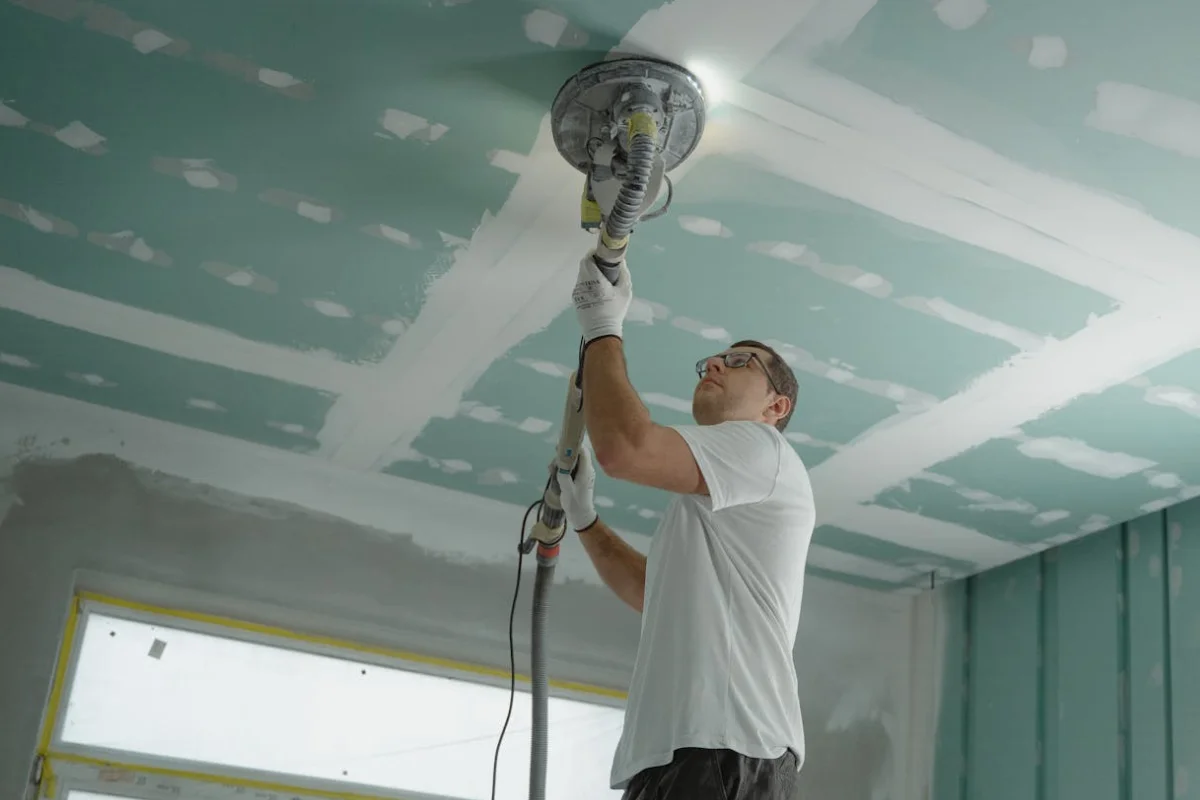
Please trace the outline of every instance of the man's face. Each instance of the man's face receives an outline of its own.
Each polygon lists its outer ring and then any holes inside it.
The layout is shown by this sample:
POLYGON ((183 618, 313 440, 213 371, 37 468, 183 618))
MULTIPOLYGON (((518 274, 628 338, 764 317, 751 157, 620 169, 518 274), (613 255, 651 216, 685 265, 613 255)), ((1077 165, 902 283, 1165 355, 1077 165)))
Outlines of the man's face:
POLYGON ((714 424, 728 420, 759 420, 765 418, 772 404, 778 397, 772 389, 764 366, 771 358, 769 353, 753 347, 738 347, 726 349, 701 363, 704 373, 695 387, 692 404, 694 417, 699 424, 714 424), (732 361, 745 360, 744 366, 728 366, 723 358, 727 354, 743 354, 740 359, 733 357, 732 361), (755 356, 746 360, 745 355, 755 356))

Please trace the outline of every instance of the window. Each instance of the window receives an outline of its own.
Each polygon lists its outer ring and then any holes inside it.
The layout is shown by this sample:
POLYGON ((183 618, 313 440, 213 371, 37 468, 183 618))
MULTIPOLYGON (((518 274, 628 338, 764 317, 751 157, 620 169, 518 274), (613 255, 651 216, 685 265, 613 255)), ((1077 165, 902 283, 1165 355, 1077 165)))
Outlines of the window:
MULTIPOLYGON (((58 747, 73 753, 97 752, 122 761, 199 766, 214 774, 265 773, 299 778, 280 782, 321 787, 340 785, 360 795, 378 789, 477 800, 490 798, 494 750, 509 704, 509 688, 370 663, 351 652, 312 652, 259 635, 252 641, 171 619, 159 621, 102 607, 89 609, 80 621, 74 662, 57 729, 58 747)), ((546 796, 610 800, 620 794, 608 788, 609 769, 624 718, 621 708, 552 696, 549 702, 550 746, 546 796)), ((522 800, 528 796, 530 696, 519 689, 501 751, 496 800, 522 800)), ((106 796, 72 790, 70 800, 102 800, 106 796)))

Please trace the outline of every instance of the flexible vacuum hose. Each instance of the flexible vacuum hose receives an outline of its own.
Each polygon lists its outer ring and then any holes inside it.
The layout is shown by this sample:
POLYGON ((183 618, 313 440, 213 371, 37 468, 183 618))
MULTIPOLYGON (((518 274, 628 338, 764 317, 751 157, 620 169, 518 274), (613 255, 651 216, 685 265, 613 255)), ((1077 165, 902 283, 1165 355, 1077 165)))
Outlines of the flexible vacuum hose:
POLYGON ((657 150, 657 124, 649 111, 635 111, 630 117, 628 126, 627 171, 613 208, 605 221, 600 239, 601 246, 597 255, 597 264, 608 279, 615 284, 618 268, 616 262, 627 244, 630 235, 639 218, 653 170, 654 160, 657 150))
POLYGON ((529 800, 545 800, 545 786, 548 756, 548 680, 546 664, 545 637, 549 592, 555 569, 553 561, 545 562, 539 557, 533 592, 533 598, 531 659, 532 719, 529 800))

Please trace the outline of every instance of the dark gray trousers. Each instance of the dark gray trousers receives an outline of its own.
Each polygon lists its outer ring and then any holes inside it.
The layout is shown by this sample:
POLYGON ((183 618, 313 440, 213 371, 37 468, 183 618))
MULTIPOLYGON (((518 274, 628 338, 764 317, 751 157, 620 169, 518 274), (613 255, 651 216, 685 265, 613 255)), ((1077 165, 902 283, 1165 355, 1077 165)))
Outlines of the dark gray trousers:
POLYGON ((732 751, 694 748, 682 748, 675 751, 674 758, 669 764, 644 770, 633 777, 623 793, 622 800, 791 800, 797 776, 797 757, 790 750, 775 760, 751 758, 732 751))

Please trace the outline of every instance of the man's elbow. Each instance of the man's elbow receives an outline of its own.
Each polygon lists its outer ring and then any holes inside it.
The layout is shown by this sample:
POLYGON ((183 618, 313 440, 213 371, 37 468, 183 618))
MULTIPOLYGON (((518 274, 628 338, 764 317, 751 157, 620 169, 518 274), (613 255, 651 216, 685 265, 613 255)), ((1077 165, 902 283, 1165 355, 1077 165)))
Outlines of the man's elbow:
POLYGON ((626 479, 630 473, 631 466, 634 462, 636 457, 633 446, 627 441, 618 440, 603 444, 597 443, 592 444, 596 461, 602 471, 608 476, 615 479, 626 479))

